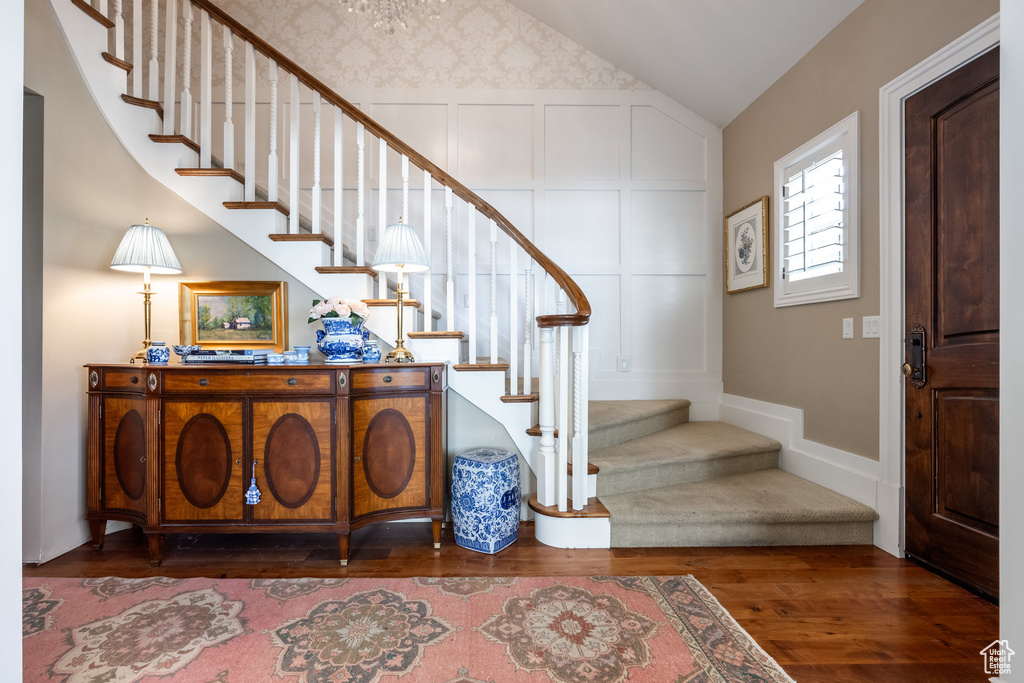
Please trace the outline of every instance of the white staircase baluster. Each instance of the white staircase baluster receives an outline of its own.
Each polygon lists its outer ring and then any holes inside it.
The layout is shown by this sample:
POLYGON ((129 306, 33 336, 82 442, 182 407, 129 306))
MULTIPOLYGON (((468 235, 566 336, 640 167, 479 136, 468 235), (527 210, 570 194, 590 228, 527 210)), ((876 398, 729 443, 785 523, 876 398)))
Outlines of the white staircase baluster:
POLYGON ((477 361, 477 342, 476 329, 477 325, 476 314, 476 291, 477 287, 476 278, 476 208, 468 204, 468 238, 467 242, 468 264, 468 309, 469 363, 474 365, 477 361))
POLYGON ((552 328, 545 327, 540 329, 539 354, 539 424, 541 432, 538 457, 539 463, 535 473, 537 478, 537 493, 539 505, 551 506, 556 504, 555 472, 556 462, 554 430, 555 425, 554 378, 554 337, 552 328))
POLYGON ((235 165, 234 152, 233 99, 233 51, 234 47, 231 30, 227 26, 223 26, 223 43, 225 67, 224 114, 225 118, 223 126, 223 168, 228 169, 234 169, 235 165))
MULTIPOLYGON (((387 225, 387 152, 388 148, 385 139, 379 139, 378 193, 378 228, 377 232, 378 246, 387 225)), ((378 276, 378 299, 385 299, 389 298, 388 294, 387 277, 382 271, 378 276)))
POLYGON ((532 271, 532 257, 527 256, 524 278, 524 317, 523 372, 523 393, 527 395, 532 394, 532 355, 533 349, 532 345, 534 324, 533 305, 533 299, 534 279, 532 271))
POLYGON ((432 255, 432 178, 429 172, 424 170, 423 178, 424 196, 423 220, 424 224, 424 246, 426 259, 431 268, 424 275, 423 319, 424 323, 423 329, 428 332, 433 331, 432 304, 432 270, 433 266, 432 255))
POLYGON ((184 24, 183 33, 183 87, 181 95, 181 105, 180 109, 181 119, 181 132, 184 137, 192 139, 192 110, 193 106, 191 92, 193 8, 190 0, 185 0, 183 7, 184 24))
POLYGON ((244 200, 251 202, 256 200, 256 65, 255 48, 248 40, 245 44, 245 79, 244 90, 245 96, 244 131, 244 200))
POLYGON ((558 373, 558 390, 557 427, 559 435, 557 441, 558 451, 556 469, 557 485, 558 509, 564 513, 567 509, 568 487, 568 455, 570 440, 569 378, 570 374, 569 348, 569 326, 565 325, 557 328, 558 346, 558 363, 561 369, 558 373))
POLYGON ((299 230, 300 205, 299 200, 299 130, 301 107, 299 96, 299 81, 297 75, 291 74, 290 79, 289 152, 289 201, 290 211, 288 229, 289 234, 297 234, 299 230))
POLYGON ((143 0, 133 0, 132 9, 133 14, 132 19, 132 62, 133 66, 132 73, 132 97, 143 98, 143 70, 142 66, 143 52, 143 0))
POLYGON ((272 202, 278 201, 279 195, 279 163, 277 150, 278 144, 278 78, 279 74, 276 60, 270 59, 268 75, 270 83, 270 138, 268 160, 268 200, 272 202))
POLYGON ((495 220, 490 220, 489 224, 490 228, 489 234, 490 240, 489 248, 490 264, 490 324, 489 328, 490 344, 490 353, 491 363, 498 363, 498 329, 497 306, 497 228, 495 220))
POLYGON ((365 128, 363 123, 357 123, 357 198, 356 245, 356 266, 365 266, 365 143, 365 128))
POLYGON ((333 223, 334 245, 332 266, 343 266, 343 198, 344 184, 342 160, 343 156, 343 139, 342 135, 343 115, 341 109, 334 107, 334 169, 333 180, 334 184, 333 205, 334 219, 333 223))
POLYGON ((158 52, 158 32, 159 10, 159 0, 152 0, 150 4, 150 41, 148 73, 149 78, 148 99, 152 101, 159 101, 159 75, 158 52))
POLYGON ((584 398, 589 395, 588 366, 588 348, 589 324, 572 328, 574 384, 573 389, 573 437, 571 446, 573 470, 573 484, 571 494, 574 510, 582 510, 588 499, 588 433, 587 404, 584 398))
POLYGON ((401 215, 403 220, 407 223, 411 224, 411 217, 409 214, 409 160, 407 156, 403 155, 401 168, 402 176, 402 211, 401 215))
POLYGON ((447 331, 451 332, 455 331, 455 315, 456 311, 454 300, 455 293, 454 274, 453 243, 453 193, 451 188, 445 187, 445 196, 446 231, 445 235, 446 247, 445 257, 446 261, 446 278, 445 283, 447 331))
POLYGON ((163 106, 164 113, 163 120, 163 134, 172 136, 175 132, 175 110, 177 65, 176 61, 177 45, 177 0, 166 0, 165 51, 164 97, 163 106))
POLYGON ((107 0, 98 0, 98 4, 97 9, 104 17, 108 17, 108 4, 107 0))
POLYGON ((321 96, 319 92, 313 91, 313 115, 314 119, 313 142, 313 173, 311 207, 311 219, 312 225, 311 230, 313 234, 321 233, 321 184, 320 180, 321 164, 321 96))
POLYGON ((114 56, 119 59, 124 59, 125 51, 125 29, 122 6, 122 0, 114 0, 114 56))
POLYGON ((510 291, 509 308, 509 359, 510 372, 509 376, 510 386, 510 394, 519 395, 518 368, 518 331, 517 327, 518 319, 518 277, 517 273, 518 245, 509 237, 510 250, 509 255, 509 287, 510 291))
POLYGON ((201 150, 200 163, 200 168, 212 168, 212 35, 211 18, 208 12, 200 10, 200 145, 201 150))

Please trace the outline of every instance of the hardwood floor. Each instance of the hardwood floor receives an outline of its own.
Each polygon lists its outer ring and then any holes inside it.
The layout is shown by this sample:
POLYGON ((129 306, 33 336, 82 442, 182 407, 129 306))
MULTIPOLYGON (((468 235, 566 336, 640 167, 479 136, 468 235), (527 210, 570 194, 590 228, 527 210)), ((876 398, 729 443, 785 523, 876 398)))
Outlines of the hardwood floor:
POLYGON ((799 682, 951 682, 986 681, 979 651, 998 637, 998 607, 915 565, 870 546, 565 550, 545 546, 535 541, 532 524, 523 524, 518 541, 495 557, 466 550, 454 545, 450 526, 445 530, 441 550, 433 550, 429 523, 399 523, 360 529, 353 533, 349 567, 338 567, 336 538, 328 535, 188 535, 167 537, 163 565, 150 568, 144 535, 133 529, 108 535, 101 553, 86 544, 46 564, 24 567, 25 576, 143 576, 278 577, 315 576, 512 576, 691 574, 701 581, 749 634, 799 682))

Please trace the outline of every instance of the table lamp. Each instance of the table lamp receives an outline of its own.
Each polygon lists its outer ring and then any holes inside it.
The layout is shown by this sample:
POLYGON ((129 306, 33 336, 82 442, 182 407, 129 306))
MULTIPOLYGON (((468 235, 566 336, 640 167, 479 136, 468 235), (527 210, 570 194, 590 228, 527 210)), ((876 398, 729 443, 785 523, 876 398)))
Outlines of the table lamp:
POLYGON ((377 271, 397 273, 397 334, 396 347, 386 355, 385 363, 411 363, 415 360, 411 352, 404 348, 403 329, 403 277, 405 273, 424 272, 430 269, 422 244, 412 226, 404 223, 400 217, 399 223, 390 225, 385 229, 371 267, 377 271))
POLYGON ((160 228, 148 224, 148 217, 143 225, 132 225, 125 234, 120 243, 110 264, 111 269, 132 272, 139 272, 143 273, 144 289, 141 293, 144 298, 144 314, 145 336, 142 349, 131 356, 130 362, 145 361, 147 348, 151 345, 151 293, 150 277, 152 273, 161 274, 176 274, 181 272, 180 264, 173 251, 166 236, 160 228))

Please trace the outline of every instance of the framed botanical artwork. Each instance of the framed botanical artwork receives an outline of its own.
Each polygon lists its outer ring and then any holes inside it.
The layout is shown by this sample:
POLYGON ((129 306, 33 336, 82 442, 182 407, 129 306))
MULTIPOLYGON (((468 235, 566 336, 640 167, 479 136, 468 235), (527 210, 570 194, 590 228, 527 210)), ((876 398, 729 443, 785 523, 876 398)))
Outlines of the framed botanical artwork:
POLYGON ((726 292, 730 294, 757 288, 763 288, 769 286, 768 196, 764 196, 728 216, 725 220, 725 272, 726 292))
POLYGON ((286 281, 210 281, 206 282, 179 282, 180 337, 183 344, 199 344, 208 349, 271 349, 281 353, 287 348, 286 281))

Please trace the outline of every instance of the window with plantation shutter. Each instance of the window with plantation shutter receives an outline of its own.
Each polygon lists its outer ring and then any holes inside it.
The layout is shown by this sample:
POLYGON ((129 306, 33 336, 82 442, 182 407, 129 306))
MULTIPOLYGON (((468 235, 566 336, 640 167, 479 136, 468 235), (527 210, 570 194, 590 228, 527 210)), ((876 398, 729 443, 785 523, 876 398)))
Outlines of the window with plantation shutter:
POLYGON ((858 216, 858 113, 855 113, 775 163, 775 284, 775 307, 858 297, 859 293, 858 238, 859 227, 858 216))

